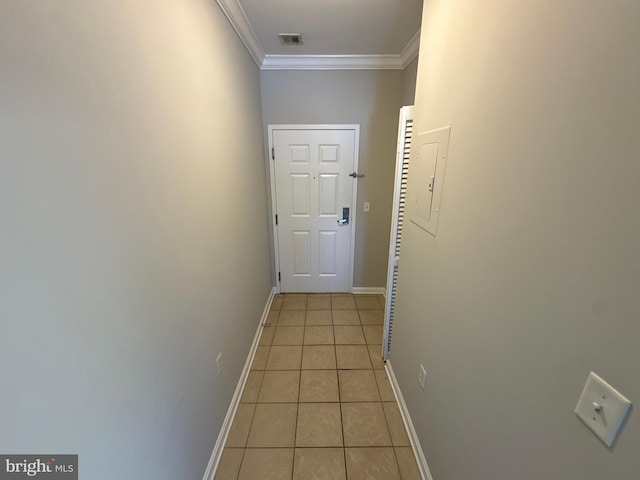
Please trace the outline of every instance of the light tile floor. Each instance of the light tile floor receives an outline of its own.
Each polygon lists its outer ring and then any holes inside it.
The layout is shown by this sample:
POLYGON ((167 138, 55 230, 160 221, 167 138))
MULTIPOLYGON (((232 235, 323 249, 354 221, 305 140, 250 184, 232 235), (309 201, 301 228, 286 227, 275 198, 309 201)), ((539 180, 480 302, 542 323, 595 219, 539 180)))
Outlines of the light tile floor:
POLYGON ((275 297, 264 327, 248 379, 215 476, 215 480, 420 480, 419 471, 381 357, 384 299, 377 295, 324 294, 282 294, 275 297))

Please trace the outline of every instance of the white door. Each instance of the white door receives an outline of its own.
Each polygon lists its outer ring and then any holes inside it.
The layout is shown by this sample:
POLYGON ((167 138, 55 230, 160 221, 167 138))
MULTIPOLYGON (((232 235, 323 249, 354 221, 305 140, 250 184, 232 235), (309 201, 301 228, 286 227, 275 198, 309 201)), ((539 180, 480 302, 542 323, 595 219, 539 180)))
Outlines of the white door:
POLYGON ((272 170, 275 210, 277 217, 275 231, 280 288, 281 292, 348 292, 351 288, 352 278, 353 234, 354 230, 356 181, 357 156, 358 126, 347 126, 343 128, 314 126, 300 127, 285 126, 281 127, 270 127, 272 151, 272 170))

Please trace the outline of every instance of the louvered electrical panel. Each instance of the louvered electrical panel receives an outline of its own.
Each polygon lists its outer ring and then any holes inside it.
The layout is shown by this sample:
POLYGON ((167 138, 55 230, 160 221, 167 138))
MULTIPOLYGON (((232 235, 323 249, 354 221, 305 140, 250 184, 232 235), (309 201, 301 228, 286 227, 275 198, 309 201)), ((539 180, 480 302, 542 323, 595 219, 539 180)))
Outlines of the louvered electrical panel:
POLYGON ((382 355, 385 361, 388 357, 391 344, 391 340, 396 301, 396 292, 398 273, 398 266, 404 219, 405 215, 407 194, 407 183, 413 131, 413 106, 405 106, 400 111, 400 116, 398 137, 393 205, 393 212, 390 241, 385 310, 385 326, 383 334, 383 348, 382 355))

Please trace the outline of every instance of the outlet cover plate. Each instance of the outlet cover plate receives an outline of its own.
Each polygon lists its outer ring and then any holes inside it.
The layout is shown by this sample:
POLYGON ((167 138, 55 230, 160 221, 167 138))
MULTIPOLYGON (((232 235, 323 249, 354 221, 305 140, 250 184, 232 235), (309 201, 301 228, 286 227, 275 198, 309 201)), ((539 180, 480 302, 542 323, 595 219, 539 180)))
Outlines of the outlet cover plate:
POLYGON ((419 374, 419 378, 418 378, 421 389, 424 390, 425 388, 426 372, 423 366, 424 365, 420 365, 419 374))
POLYGON ((218 378, 220 376, 223 370, 223 363, 222 356, 222 352, 220 352, 216 358, 216 365, 218 378))
POLYGON ((585 386, 575 409, 575 413, 590 430, 608 447, 612 445, 630 409, 631 402, 619 392, 593 372, 590 372, 585 386), (595 410, 601 408, 600 413, 595 410))

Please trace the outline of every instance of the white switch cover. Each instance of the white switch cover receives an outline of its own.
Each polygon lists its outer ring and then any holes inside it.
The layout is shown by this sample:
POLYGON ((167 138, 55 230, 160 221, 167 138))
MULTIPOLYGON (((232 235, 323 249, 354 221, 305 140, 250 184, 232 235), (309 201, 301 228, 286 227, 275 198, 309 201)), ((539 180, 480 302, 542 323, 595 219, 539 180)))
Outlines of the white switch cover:
POLYGON ((420 365, 419 374, 418 381, 419 379, 419 384, 422 390, 426 389, 425 388, 426 372, 423 366, 424 365, 420 365))
POLYGON ((216 358, 216 362, 217 372, 218 377, 220 376, 223 370, 223 365, 222 352, 220 352, 216 358))
POLYGON ((593 372, 590 373, 575 410, 576 414, 593 433, 609 447, 612 445, 622 425, 631 405, 630 401, 601 378, 593 372))
POLYGON ((363 207, 364 212, 369 212, 370 210, 370 202, 364 202, 364 209, 363 207))

